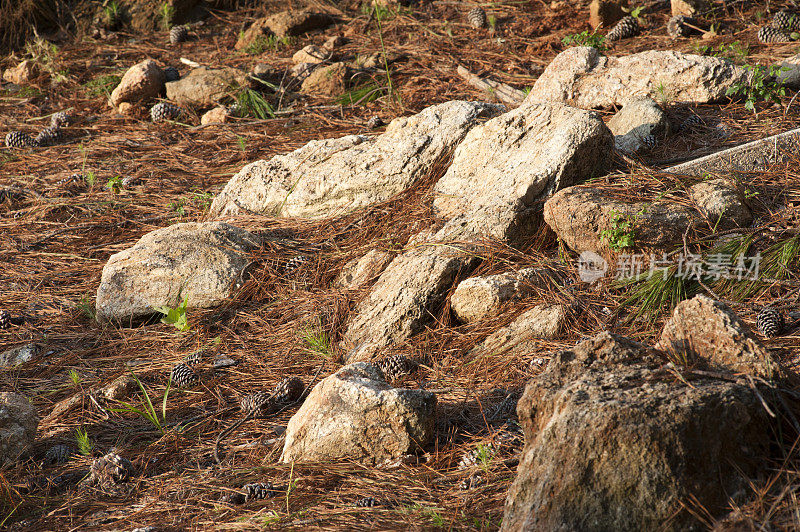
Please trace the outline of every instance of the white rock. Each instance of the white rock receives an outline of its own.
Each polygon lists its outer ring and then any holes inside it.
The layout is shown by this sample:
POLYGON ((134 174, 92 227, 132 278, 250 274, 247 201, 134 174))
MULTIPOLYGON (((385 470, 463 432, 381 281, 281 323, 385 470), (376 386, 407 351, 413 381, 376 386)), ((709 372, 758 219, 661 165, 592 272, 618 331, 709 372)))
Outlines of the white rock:
POLYGON ((284 217, 324 218, 333 216, 386 200, 409 187, 428 172, 439 159, 461 141, 468 130, 477 124, 479 118, 499 112, 500 106, 473 102, 454 101, 431 107, 414 116, 395 119, 380 136, 372 137, 352 135, 340 138, 314 141, 293 152, 249 164, 233 177, 215 199, 211 208, 212 215, 234 215, 249 211, 284 217))
POLYGON ((370 465, 378 465, 415 451, 428 443, 433 436, 436 405, 436 394, 420 390, 394 388, 383 380, 378 370, 370 363, 356 363, 342 368, 316 385, 298 411, 290 420, 287 427, 283 452, 280 461, 284 463, 301 462, 354 461, 370 465))
POLYGON ((121 102, 136 102, 157 97, 164 91, 166 79, 164 72, 153 59, 148 59, 129 68, 116 88, 112 91, 109 104, 113 107, 117 107, 121 102))
POLYGON ((38 422, 36 411, 27 398, 19 394, 8 392, 0 392, 0 464, 12 464, 28 449, 35 439, 38 422))
POLYGON ((649 97, 657 100, 664 99, 673 102, 706 103, 724 98, 729 87, 749 80, 750 74, 744 69, 723 58, 679 53, 674 51, 648 51, 621 57, 605 57, 593 47, 572 47, 557 55, 537 80, 525 101, 529 103, 548 102, 559 102, 586 109, 620 106, 634 98, 649 97))
POLYGON ((250 263, 248 252, 259 244, 255 236, 244 230, 222 222, 175 224, 146 234, 132 247, 111 256, 103 270, 96 301, 98 319, 123 321, 154 314, 153 306, 176 306, 177 299, 187 297, 189 307, 196 308, 210 307, 220 303, 230 296, 241 282, 246 268, 250 263))
POLYGON ((534 268, 527 268, 519 271, 482 277, 472 277, 460 282, 451 296, 451 309, 456 317, 461 321, 467 323, 497 315, 503 303, 523 297, 530 293, 537 275, 541 270, 534 268))
POLYGON ((10 367, 30 361, 38 354, 38 349, 36 345, 32 343, 17 346, 0 353, 0 367, 10 367))

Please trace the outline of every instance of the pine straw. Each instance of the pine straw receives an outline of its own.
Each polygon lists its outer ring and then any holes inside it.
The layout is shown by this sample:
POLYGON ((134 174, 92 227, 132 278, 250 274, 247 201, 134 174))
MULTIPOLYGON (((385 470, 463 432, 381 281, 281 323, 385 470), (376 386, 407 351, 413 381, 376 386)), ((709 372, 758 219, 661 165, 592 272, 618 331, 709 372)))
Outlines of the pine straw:
MULTIPOLYGON (((542 2, 495 4, 488 11, 499 20, 496 34, 468 28, 459 2, 431 2, 382 22, 386 50, 406 56, 392 65, 391 78, 401 97, 400 104, 386 98, 360 106, 338 107, 325 100, 300 100, 276 119, 203 127, 187 124, 151 125, 142 109, 138 119, 115 116, 83 84, 105 74, 119 74, 146 56, 176 67, 181 56, 212 65, 250 66, 261 61, 286 70, 293 52, 309 42, 320 45, 331 32, 295 42, 291 47, 254 57, 230 52, 246 17, 277 11, 278 1, 250 11, 214 14, 212 23, 196 30, 200 38, 177 47, 165 46, 165 35, 127 35, 110 42, 85 39, 61 47, 56 67, 69 70, 68 81, 53 87, 38 79, 43 96, 7 94, 0 99, 0 115, 7 128, 36 132, 50 113, 70 107, 79 118, 62 145, 36 150, 0 151, 3 184, 13 193, 0 202, 0 260, 4 307, 26 323, 0 332, 0 348, 34 341, 40 348, 41 361, 0 372, 1 388, 28 394, 43 418, 32 459, 0 470, 0 518, 31 519, 20 529, 116 529, 157 524, 178 529, 431 529, 497 529, 502 513, 503 499, 514 475, 513 454, 504 454, 487 466, 458 471, 461 455, 492 439, 498 428, 488 416, 509 391, 517 391, 541 369, 534 363, 605 329, 652 343, 670 309, 662 308, 653 324, 625 323, 630 308, 616 314, 627 292, 611 283, 562 285, 565 278, 578 280, 571 254, 562 264, 556 236, 545 227, 515 248, 492 241, 482 245, 483 260, 473 274, 486 275, 539 266, 556 272, 558 277, 531 284, 529 297, 506 304, 496 318, 460 325, 451 316, 448 300, 433 312, 427 330, 385 352, 411 355, 425 366, 403 384, 437 390, 439 405, 436 439, 416 463, 389 470, 349 464, 278 465, 282 431, 296 406, 272 418, 248 421, 221 444, 222 467, 215 467, 211 455, 215 436, 240 417, 236 406, 243 395, 258 389, 270 389, 286 375, 323 378, 340 368, 345 351, 340 342, 345 323, 370 287, 342 292, 332 281, 344 264, 374 248, 398 254, 414 233, 436 225, 430 189, 449 163, 446 156, 410 190, 382 204, 331 220, 312 221, 241 217, 234 222, 264 237, 264 246, 253 254, 251 277, 237 295, 221 308, 189 311, 192 332, 180 335, 169 325, 154 323, 128 329, 99 325, 87 318, 106 259, 148 232, 177 221, 206 221, 207 203, 197 193, 214 193, 247 162, 289 151, 315 139, 365 132, 366 119, 376 114, 387 120, 450 99, 485 99, 454 74, 457 63, 521 89, 531 86, 539 72, 561 49, 561 37, 584 30, 570 5, 554 10, 542 2), (89 396, 132 369, 155 400, 163 397, 170 368, 198 349, 205 349, 205 361, 224 353, 241 363, 218 373, 206 371, 199 387, 169 393, 167 426, 193 420, 179 435, 173 430, 163 437, 143 418, 108 411, 116 405, 89 396), (84 427, 101 453, 117 445, 135 464, 136 474, 122 494, 79 491, 22 493, 29 479, 88 467, 91 459, 79 456, 64 466, 41 466, 42 453, 54 443, 75 444, 74 429, 84 427), (534 340, 524 352, 481 354, 471 349, 529 308, 541 303, 569 304, 572 315, 557 341, 534 340), (280 493, 274 498, 233 507, 218 501, 221 494, 264 479, 272 481, 280 493), (332 347, 323 355, 305 340, 308 330, 325 331, 332 347), (312 257, 291 280, 282 275, 285 263, 299 253, 312 257), (92 171, 98 178, 94 187, 57 182, 74 173, 92 171), (140 180, 117 195, 103 187, 115 175, 140 180), (367 495, 395 505, 355 509, 352 502, 367 495), (458 484, 478 471, 487 482, 465 492, 458 484), (83 377, 77 386, 69 380, 70 369, 83 377)), ((664 103, 675 125, 693 113, 703 117, 705 126, 671 137, 642 159, 650 166, 661 166, 796 127, 799 103, 780 109, 762 105, 756 117, 740 104, 690 106, 664 103), (728 126, 728 137, 713 137, 718 121, 728 126)), ((796 230, 796 217, 781 206, 800 204, 800 176, 795 163, 744 176, 741 186, 759 193, 749 200, 756 217, 764 217, 776 231, 759 231, 758 250, 796 230)), ((773 484, 753 487, 757 497, 741 511, 744 521, 794 528, 798 463, 791 429, 780 438, 773 484)), ((631 175, 616 174, 595 183, 611 195, 648 202, 667 190, 683 190, 697 180, 634 169, 631 175)), ((789 46, 766 47, 756 44, 752 9, 741 14, 735 6, 718 17, 736 31, 707 43, 714 46, 739 40, 749 44, 761 65, 791 54, 789 46)), ((352 39, 339 52, 349 59, 380 50, 375 21, 357 11, 345 11, 338 29, 352 39)), ((694 40, 671 41, 664 36, 665 14, 651 16, 651 31, 617 45, 615 55, 659 47, 691 51, 694 40)), ((737 304, 736 311, 752 326, 757 307, 774 301, 797 305, 796 277, 761 288, 752 300, 737 304)), ((768 341, 789 367, 798 362, 799 331, 768 341)), ((708 228, 699 229, 692 250, 708 250, 708 228)))

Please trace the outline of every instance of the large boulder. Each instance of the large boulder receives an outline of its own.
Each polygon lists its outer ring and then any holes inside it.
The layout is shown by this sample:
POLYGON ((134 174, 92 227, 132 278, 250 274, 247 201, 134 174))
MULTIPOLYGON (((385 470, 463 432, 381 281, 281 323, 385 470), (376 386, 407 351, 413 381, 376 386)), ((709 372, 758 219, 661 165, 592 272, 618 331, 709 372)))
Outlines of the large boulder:
POLYGON ((525 101, 529 103, 559 102, 586 109, 618 107, 635 98, 649 97, 660 101, 705 103, 725 98, 727 89, 739 83, 747 83, 750 75, 747 70, 719 57, 701 56, 671 51, 648 51, 621 57, 606 57, 593 47, 572 47, 559 54, 537 80, 525 101))
POLYGON ((226 67, 213 69, 206 67, 201 67, 191 70, 187 75, 176 81, 166 83, 166 94, 168 99, 182 106, 204 108, 212 107, 223 99, 232 95, 237 87, 244 87, 247 83, 247 77, 244 71, 231 67, 226 67))
POLYGON ((475 102, 454 101, 430 107, 415 115, 394 120, 380 136, 351 135, 340 138, 313 141, 293 152, 249 164, 233 177, 215 199, 210 212, 215 215, 233 215, 251 211, 276 216, 318 218, 329 217, 386 200, 409 187, 461 141, 466 133, 484 117, 496 114, 501 110, 500 106, 475 102))
POLYGON ((164 90, 166 79, 164 72, 153 59, 148 59, 133 66, 126 71, 117 87, 112 91, 109 103, 115 107, 124 102, 136 102, 158 97, 164 90))
POLYGON ((428 443, 433 435, 437 400, 435 394, 421 390, 394 388, 384 381, 379 370, 369 363, 356 363, 342 368, 316 385, 298 411, 289 421, 281 462, 326 462, 336 460, 354 461, 375 466, 416 451, 428 443))
POLYGON ((461 225, 476 233, 503 239, 514 239, 529 233, 534 217, 541 212, 541 200, 562 188, 578 183, 603 171, 610 161, 614 137, 597 114, 559 104, 532 104, 523 106, 492 119, 470 131, 455 151, 452 164, 435 186, 434 207, 438 214, 449 220, 458 218, 461 225))
POLYGON ((768 417, 755 392, 747 385, 711 378, 697 378, 684 383, 663 369, 663 361, 649 348, 606 332, 556 356, 542 374, 530 381, 516 408, 526 442, 516 477, 507 495, 502 531, 537 530, 628 531, 651 530, 707 530, 695 515, 721 516, 731 503, 740 504, 749 487, 749 481, 765 471, 763 461, 771 438, 768 417), (703 510, 693 514, 686 507, 703 510))
POLYGON ((194 308, 210 307, 220 303, 230 296, 241 283, 247 267, 250 263, 249 251, 259 245, 258 239, 245 230, 220 222, 198 223, 191 222, 172 225, 146 234, 133 247, 112 255, 104 266, 96 300, 97 316, 99 320, 129 320, 154 314, 157 306, 175 306, 179 299, 188 298, 188 306, 194 308))
POLYGON ((670 320, 665 324, 660 340, 656 347, 671 354, 672 358, 691 362, 700 360, 717 370, 748 374, 772 380, 778 373, 779 368, 777 363, 752 332, 727 305, 703 295, 697 295, 693 299, 683 301, 677 305, 670 320))
POLYGON ((28 399, 22 395, 10 392, 0 392, 0 464, 13 464, 31 445, 35 438, 38 425, 38 419, 35 408, 31 405, 28 399))

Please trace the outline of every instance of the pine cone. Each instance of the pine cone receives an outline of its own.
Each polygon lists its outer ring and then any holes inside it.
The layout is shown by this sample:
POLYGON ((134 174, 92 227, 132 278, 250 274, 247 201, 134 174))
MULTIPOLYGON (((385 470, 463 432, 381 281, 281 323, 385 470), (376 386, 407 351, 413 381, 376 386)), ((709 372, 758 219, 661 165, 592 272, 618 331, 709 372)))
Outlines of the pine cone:
POLYGON ((656 136, 651 134, 652 135, 646 135, 641 138, 642 144, 649 149, 653 149, 657 146, 658 142, 656 136))
POLYGON ((784 328, 785 324, 783 315, 781 311, 773 307, 767 306, 760 311, 757 317, 757 328, 765 337, 770 338, 778 336, 784 328))
POLYGON ((203 356, 202 351, 198 351, 190 354, 185 357, 184 361, 186 365, 191 366, 199 365, 202 360, 203 356))
POLYGON ((516 409, 519 396, 515 393, 509 393, 497 407, 489 417, 491 421, 505 420, 512 417, 516 417, 516 409))
POLYGON ((48 146, 56 143, 61 140, 62 136, 61 130, 59 126, 50 126, 40 131, 40 132, 34 140, 35 145, 40 146, 48 146))
POLYGON ((178 44, 186 41, 188 37, 188 29, 184 26, 174 26, 170 29, 169 36, 169 40, 171 44, 178 44))
POLYGON ((692 114, 686 119, 682 122, 678 129, 679 131, 683 131, 689 129, 694 129, 696 126, 705 124, 703 120, 699 116, 692 114))
POLYGON ((791 38, 785 33, 770 26, 764 26, 759 30, 757 35, 760 42, 766 44, 786 43, 791 41, 791 38))
POLYGON ((391 382, 403 376, 413 373, 418 369, 418 365, 413 360, 401 355, 394 355, 375 362, 375 366, 382 372, 387 382, 391 382))
POLYGON ((606 36, 606 40, 610 42, 632 37, 638 35, 640 31, 639 25, 636 19, 631 16, 626 16, 619 21, 606 36))
POLYGON ((74 454, 74 449, 68 445, 62 444, 57 444, 47 449, 44 458, 44 462, 47 464, 60 464, 68 461, 70 457, 74 454))
POLYGON ((309 258, 304 255, 297 255, 289 260, 285 265, 283 269, 283 275, 286 277, 290 277, 302 267, 309 262, 309 258))
POLYGON ((371 508, 372 507, 381 506, 381 502, 373 497, 364 497, 357 500, 352 506, 359 507, 367 507, 371 508))
POLYGON ((667 32, 670 37, 674 39, 682 37, 687 37, 696 31, 688 25, 696 26, 697 22, 695 19, 681 15, 677 15, 669 19, 667 26, 667 32))
POLYGON ((5 138, 5 146, 12 148, 22 148, 31 146, 35 146, 35 142, 33 138, 29 135, 25 133, 16 131, 12 131, 7 134, 5 138))
POLYGON ((774 29, 778 30, 787 35, 800 30, 800 17, 795 13, 785 10, 781 10, 774 15, 771 25, 774 29))
POLYGON ((274 390, 272 398, 277 403, 291 403, 297 401, 300 397, 305 389, 303 381, 298 377, 290 377, 283 380, 277 384, 274 390))
POLYGON ((61 111, 51 115, 50 127, 56 127, 60 128, 69 126, 72 120, 72 118, 69 114, 64 111, 61 111))
POLYGON ((273 497, 278 494, 273 488, 273 484, 270 482, 263 482, 261 483, 253 483, 244 485, 242 489, 245 493, 245 502, 273 497))
POLYGON ((366 125, 368 129, 375 129, 380 127, 384 125, 384 124, 383 120, 379 117, 378 116, 374 116, 368 120, 366 125))
POLYGON ((153 123, 159 123, 164 121, 177 119, 183 112, 181 108, 168 102, 161 102, 151 107, 151 119, 153 123))
POLYGON ((270 395, 261 391, 257 391, 243 397, 240 402, 240 408, 245 415, 252 415, 257 416, 270 401, 270 395))
POLYGON ((91 466, 90 471, 89 483, 93 485, 98 485, 102 488, 111 488, 118 484, 127 482, 133 473, 133 466, 129 460, 118 455, 113 450, 107 454, 94 460, 91 466))
POLYGON ((4 329, 8 328, 11 324, 11 316, 9 312, 5 310, 1 310, 0 313, 0 329, 4 329))
POLYGON ((192 368, 184 363, 180 363, 171 370, 170 377, 173 383, 180 387, 189 387, 195 384, 199 381, 198 375, 194 372, 192 368))
POLYGON ((468 13, 467 18, 471 26, 475 28, 484 28, 487 24, 487 16, 485 12, 482 8, 478 6, 472 9, 468 13))

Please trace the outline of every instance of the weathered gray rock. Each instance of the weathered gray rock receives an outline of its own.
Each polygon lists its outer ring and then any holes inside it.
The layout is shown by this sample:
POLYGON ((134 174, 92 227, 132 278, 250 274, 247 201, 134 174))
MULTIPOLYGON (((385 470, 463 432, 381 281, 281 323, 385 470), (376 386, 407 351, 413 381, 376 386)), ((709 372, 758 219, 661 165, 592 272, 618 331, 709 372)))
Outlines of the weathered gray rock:
POLYGON ((212 69, 205 67, 200 67, 190 71, 187 75, 176 81, 166 83, 166 94, 168 99, 181 106, 204 108, 214 106, 222 99, 232 95, 236 87, 244 87, 247 83, 247 77, 244 71, 231 67, 212 69))
POLYGON ((795 129, 783 133, 747 143, 665 169, 664 172, 696 176, 701 176, 706 173, 728 176, 734 175, 738 172, 758 172, 768 171, 773 164, 785 164, 793 161, 794 155, 800 147, 800 129, 795 129))
POLYGON ((698 295, 677 305, 670 320, 665 324, 660 340, 656 347, 669 353, 676 359, 692 361, 701 360, 717 370, 749 374, 768 379, 774 378, 780 370, 777 363, 756 337, 734 312, 723 303, 702 295, 698 295))
POLYGON ((529 103, 559 102, 586 109, 620 106, 632 99, 646 97, 671 101, 703 103, 719 100, 725 97, 727 89, 737 83, 747 82, 750 75, 748 71, 722 58, 687 54, 671 51, 648 51, 621 57, 605 57, 592 47, 572 47, 559 54, 537 80, 525 101, 529 103))
POLYGON ((692 186, 689 190, 689 195, 692 200, 711 226, 720 230, 731 229, 737 227, 749 227, 752 221, 752 215, 743 198, 737 189, 735 184, 727 179, 722 178, 703 181, 692 186))
POLYGON ((31 361, 38 354, 39 350, 36 344, 28 343, 11 348, 1 353, 0 354, 0 368, 5 367, 11 367, 31 361))
POLYGON ((300 35, 313 30, 325 28, 334 22, 334 19, 328 14, 303 9, 301 10, 292 10, 280 12, 266 18, 266 25, 273 33, 279 37, 292 36, 300 35))
MULTIPOLYGON (((323 97, 330 97, 343 95, 347 89, 348 82, 351 76, 348 68, 346 64, 342 62, 338 62, 327 66, 322 66, 311 71, 302 83, 301 92, 311 95, 323 97)), ((301 64, 316 64, 313 62, 305 62, 301 64)))
POLYGON ((117 87, 112 91, 109 103, 115 107, 124 102, 136 102, 157 97, 164 92, 166 77, 163 71, 154 60, 148 59, 133 66, 126 71, 117 87))
POLYGON ((529 104, 492 119, 470 131, 456 150, 451 166, 435 186, 434 207, 440 215, 466 230, 500 239, 515 239, 528 233, 535 215, 542 213, 540 200, 560 189, 580 182, 602 171, 609 162, 612 151, 612 134, 596 114, 559 104, 529 104))
POLYGON ((377 249, 373 249, 361 257, 351 260, 344 266, 334 282, 334 286, 347 290, 356 290, 377 277, 392 260, 393 254, 389 252, 377 249))
POLYGON ((585 251, 601 252, 608 249, 608 244, 601 236, 603 231, 612 229, 614 216, 621 215, 625 221, 633 220, 634 247, 645 246, 655 248, 667 248, 682 242, 683 236, 687 229, 703 222, 698 212, 690 207, 670 201, 642 202, 630 203, 609 196, 608 191, 589 187, 571 187, 556 194, 545 203, 544 212, 544 220, 569 247, 579 253, 585 251))
POLYGON ((280 459, 282 463, 346 460, 372 465, 378 465, 418 450, 429 442, 434 432, 436 394, 420 390, 394 388, 383 380, 379 371, 370 363, 356 363, 342 368, 316 385, 298 411, 290 420, 287 427, 283 452, 280 459))
POLYGON ((565 305, 558 304, 552 305, 542 304, 537 305, 521 314, 507 326, 500 329, 490 335, 480 344, 473 349, 473 354, 484 353, 494 355, 502 354, 507 355, 524 354, 536 352, 539 348, 534 340, 550 340, 558 337, 564 327, 568 311, 565 305))
POLYGON ((725 513, 731 500, 740 504, 748 491, 748 480, 757 480, 771 439, 767 416, 755 393, 747 386, 716 379, 696 378, 688 386, 663 369, 663 361, 643 346, 606 332, 556 356, 542 374, 530 381, 516 408, 526 442, 516 477, 507 495, 502 531, 537 530, 628 531, 651 530, 707 530, 706 526, 680 505, 691 497, 714 517, 725 513))
POLYGON ((659 106, 651 98, 640 98, 629 102, 608 121, 607 125, 615 137, 615 146, 618 150, 628 153, 635 153, 645 145, 644 139, 649 136, 662 136, 669 133, 669 122, 665 114, 659 106))
POLYGON ((19 394, 8 392, 0 392, 0 464, 12 464, 28 449, 35 439, 38 422, 36 411, 27 398, 19 394))
POLYGON ((260 244, 258 240, 245 230, 220 222, 175 224, 146 234, 133 247, 111 256, 104 267, 96 299, 97 316, 99 320, 114 320, 125 321, 154 314, 153 306, 176 306, 177 298, 188 298, 188 307, 201 308, 217 305, 230 296, 241 282, 250 261, 248 252, 260 244))
POLYGON ((800 53, 776 63, 775 65, 779 70, 776 77, 783 82, 784 86, 793 90, 797 90, 800 89, 800 53))
POLYGON ((373 137, 352 135, 336 139, 313 141, 294 152, 249 164, 233 177, 215 199, 210 212, 215 215, 233 215, 249 211, 287 217, 325 218, 386 200, 407 188, 432 168, 435 162, 461 141, 469 129, 476 125, 481 118, 501 112, 499 106, 473 102, 454 101, 431 107, 414 116, 395 119, 381 135, 373 137))
POLYGON ((345 344, 354 349, 349 353, 347 363, 371 358, 383 347, 404 341, 420 331, 431 318, 432 313, 443 301, 456 276, 468 274, 478 262, 473 250, 454 242, 450 243, 439 241, 433 236, 427 246, 421 238, 414 247, 394 259, 376 282, 368 296, 360 301, 356 308, 344 334, 345 344))
POLYGON ((472 277, 460 282, 450 298, 451 309, 458 320, 467 323, 497 315, 502 305, 506 302, 524 297, 532 292, 538 277, 547 273, 537 268, 527 268, 519 271, 482 277, 472 277))

